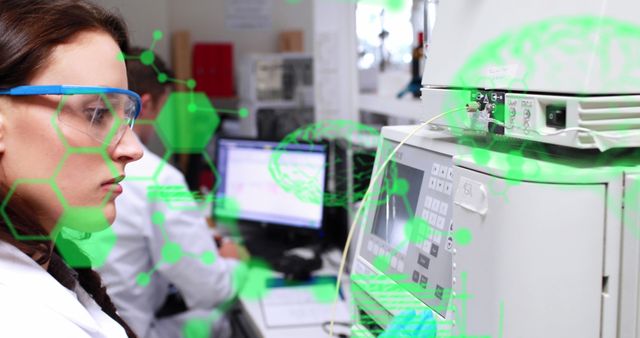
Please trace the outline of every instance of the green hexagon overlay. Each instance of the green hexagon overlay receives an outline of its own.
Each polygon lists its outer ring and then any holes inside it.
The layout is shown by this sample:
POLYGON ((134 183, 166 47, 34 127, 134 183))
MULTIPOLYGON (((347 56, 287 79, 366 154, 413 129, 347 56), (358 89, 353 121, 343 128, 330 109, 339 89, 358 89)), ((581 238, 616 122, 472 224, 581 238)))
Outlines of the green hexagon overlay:
POLYGON ((51 235, 42 236, 25 235, 18 233, 14 225, 7 212, 7 207, 12 197, 14 196, 18 186, 27 184, 48 185, 54 192, 62 203, 64 203, 60 190, 51 179, 17 179, 12 185, 0 206, 0 213, 3 219, 6 223, 9 230, 15 239, 21 241, 33 240, 40 241, 52 240, 51 235))
MULTIPOLYGON (((62 191, 57 184, 57 180, 63 168, 71 156, 90 156, 92 155, 99 156, 104 160, 106 165, 113 176, 114 177, 118 176, 119 172, 109 155, 103 148, 74 148, 72 149, 67 149, 67 151, 53 173, 52 179, 55 184, 55 188, 60 192, 59 196, 61 203, 65 206, 70 206, 69 202, 62 191)), ((98 206, 103 207, 109 202, 114 193, 113 191, 108 191, 98 206)))
POLYGON ((101 208, 93 207, 71 207, 66 210, 59 220, 56 226, 68 241, 57 241, 56 245, 63 258, 69 266, 76 268, 98 268, 103 266, 117 241, 117 237, 110 226, 101 208), (79 247, 87 256, 89 260, 77 255, 75 249, 72 245, 79 247), (81 227, 83 231, 75 230, 81 227), (104 227, 103 231, 96 231, 104 227), (77 224, 84 224, 82 227, 77 224))
POLYGON ((180 153, 201 153, 209 142, 220 123, 220 119, 208 98, 204 93, 174 92, 170 96, 156 119, 156 129, 166 148, 170 151, 180 153), (191 112, 189 107, 195 105, 195 111, 191 112))

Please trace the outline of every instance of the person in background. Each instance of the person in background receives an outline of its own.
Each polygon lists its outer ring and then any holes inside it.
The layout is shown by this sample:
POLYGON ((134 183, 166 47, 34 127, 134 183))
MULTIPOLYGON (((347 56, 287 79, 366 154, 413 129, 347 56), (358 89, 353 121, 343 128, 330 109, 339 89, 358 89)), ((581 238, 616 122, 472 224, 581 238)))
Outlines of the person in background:
MULTIPOLYGON (((218 249, 206 222, 201 212, 193 204, 193 211, 171 209, 165 202, 148 199, 148 188, 153 185, 188 188, 183 174, 166 162, 156 180, 128 180, 122 183, 127 191, 117 202, 117 206, 122 212, 118 213, 113 228, 118 238, 116 245, 100 271, 117 308, 140 337, 180 337, 188 320, 206 320, 213 317, 211 333, 216 338, 228 337, 230 333, 228 322, 217 308, 224 307, 236 292, 232 280, 242 249, 231 241, 223 241, 218 249), (168 245, 185 253, 177 261, 169 262, 172 258, 165 256, 168 245), (210 253, 214 260, 208 264, 199 258, 206 253, 210 253)), ((156 70, 136 60, 128 60, 129 84, 142 98, 141 119, 154 120, 163 107, 172 89, 171 84, 158 82, 157 72, 171 74, 162 60, 156 56, 155 63, 156 70)), ((141 160, 127 167, 127 175, 138 178, 151 177, 164 160, 146 149, 141 160)), ((138 137, 145 144, 154 139, 154 126, 140 123, 134 128, 138 137)), ((130 55, 139 55, 145 50, 133 49, 130 55)))
POLYGON ((120 18, 94 4, 81 0, 0 0, 0 194, 3 201, 8 200, 0 220, 0 337, 122 338, 137 337, 119 316, 101 284, 99 276, 89 268, 70 268, 56 250, 64 244, 68 257, 86 258, 76 245, 64 236, 67 230, 90 232, 102 230, 107 223, 86 221, 58 226, 61 215, 70 207, 92 207, 111 224, 116 214, 114 199, 122 192, 121 182, 127 164, 142 157, 142 149, 131 129, 139 110, 140 97, 127 89, 127 74, 124 63, 118 61, 117 56, 129 48, 127 29, 120 18), (106 155, 79 153, 69 155, 71 148, 104 149, 106 155), (68 205, 64 204, 48 183, 48 179, 55 180, 55 184, 68 205), (38 180, 30 184, 16 184, 25 180, 38 180))

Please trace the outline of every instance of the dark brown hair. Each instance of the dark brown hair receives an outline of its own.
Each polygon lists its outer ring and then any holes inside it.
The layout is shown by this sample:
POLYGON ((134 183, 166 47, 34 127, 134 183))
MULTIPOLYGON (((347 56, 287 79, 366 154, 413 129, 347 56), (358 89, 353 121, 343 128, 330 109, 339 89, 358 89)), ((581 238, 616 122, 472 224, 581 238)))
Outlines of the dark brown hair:
MULTIPOLYGON (((0 0, 0 88, 4 88, 28 84, 33 77, 46 66, 55 47, 69 42, 79 33, 89 31, 103 31, 111 35, 123 52, 127 53, 129 48, 128 35, 126 26, 120 17, 94 4, 84 0, 0 0)), ((49 263, 48 272, 64 286, 71 289, 78 283, 90 294, 103 311, 124 327, 129 337, 137 336, 118 315, 101 282, 99 275, 90 269, 78 269, 71 270, 51 248, 52 243, 48 241, 19 241, 15 239, 4 217, 0 221, 0 239, 15 245, 41 265, 49 263)), ((29 207, 28 202, 14 194, 4 212, 17 233, 24 236, 39 236, 46 235, 46 231, 38 223, 33 212, 29 207)), ((76 257, 86 257, 74 244, 65 243, 75 249, 76 257)), ((7 197, 7 187, 0 187, 0 197, 7 197)), ((59 236, 56 241, 69 241, 59 236)))
MULTIPOLYGON (((161 83, 158 79, 158 74, 165 74, 168 78, 172 78, 173 74, 164 61, 160 57, 155 55, 153 67, 145 65, 141 62, 139 58, 135 58, 127 59, 126 64, 128 76, 128 83, 129 89, 141 95, 146 94, 150 94, 154 103, 157 104, 159 100, 168 88, 172 87, 171 82, 161 83)), ((132 47, 129 53, 133 56, 139 56, 147 50, 139 47, 132 47)))

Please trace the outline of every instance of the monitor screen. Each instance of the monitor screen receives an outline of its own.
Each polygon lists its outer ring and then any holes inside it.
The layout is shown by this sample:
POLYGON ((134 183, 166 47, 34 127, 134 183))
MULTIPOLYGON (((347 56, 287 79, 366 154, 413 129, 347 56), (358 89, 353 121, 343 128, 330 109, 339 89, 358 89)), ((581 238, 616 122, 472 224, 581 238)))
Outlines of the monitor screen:
POLYGON ((304 198, 307 192, 316 196, 324 194, 326 174, 327 148, 323 144, 292 144, 285 147, 280 146, 277 153, 278 142, 254 140, 218 139, 217 166, 220 175, 215 208, 215 216, 234 217, 243 220, 312 229, 320 229, 322 225, 323 209, 322 198, 304 198), (280 172, 294 172, 298 174, 292 179, 304 177, 304 181, 294 182, 290 180, 275 179, 273 174, 274 154, 278 155, 277 165, 280 172))
POLYGON ((382 183, 388 186, 381 190, 378 206, 375 213, 372 230, 373 234, 386 242, 399 252, 406 253, 407 246, 405 230, 405 225, 415 214, 423 179, 424 172, 420 170, 391 160, 385 171, 385 178, 382 183), (399 180, 406 180, 408 187, 408 191, 403 195, 391 193, 392 187, 399 180))

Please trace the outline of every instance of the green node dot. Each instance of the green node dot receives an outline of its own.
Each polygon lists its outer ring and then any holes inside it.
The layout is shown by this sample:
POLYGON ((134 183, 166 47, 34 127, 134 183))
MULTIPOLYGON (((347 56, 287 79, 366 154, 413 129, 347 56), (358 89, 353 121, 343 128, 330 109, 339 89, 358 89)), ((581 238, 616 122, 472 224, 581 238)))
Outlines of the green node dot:
POLYGON ((433 228, 425 219, 418 217, 414 217, 408 220, 404 228, 405 236, 411 243, 415 243, 420 244, 427 240, 431 236, 433 232, 433 228))
POLYGON ((266 262, 252 258, 248 263, 244 263, 237 264, 234 270, 232 279, 233 283, 233 288, 238 291, 239 296, 246 299, 257 300, 265 296, 268 291, 267 282, 268 279, 272 278, 273 273, 269 266, 266 262))
POLYGON ((245 118, 249 116, 249 110, 246 108, 242 108, 238 110, 238 114, 240 118, 245 118))
POLYGON ((386 0, 386 8, 390 11, 394 11, 396 12, 402 10, 404 6, 404 1, 406 0, 386 0))
POLYGON ((218 214, 218 218, 223 220, 227 222, 233 221, 239 218, 240 206, 237 200, 232 197, 227 196, 219 198, 216 202, 216 213, 218 214))
POLYGON ((157 211, 153 213, 152 218, 152 223, 155 225, 160 225, 164 224, 165 220, 165 215, 161 212, 157 211))
POLYGON ((155 60, 155 56, 154 52, 150 50, 145 50, 147 51, 142 52, 140 56, 140 60, 144 65, 149 66, 153 64, 155 60))
POLYGON ((393 186, 391 193, 397 195, 404 196, 408 193, 409 189, 409 182, 405 179, 403 178, 399 178, 394 181, 393 186))
POLYGON ((163 33, 163 32, 159 30, 155 30, 157 31, 154 31, 153 35, 153 39, 156 40, 160 40, 162 39, 164 34, 163 33))
POLYGON ((490 159, 490 153, 488 150, 479 148, 475 148, 473 149, 472 150, 472 156, 473 158, 477 164, 484 165, 488 163, 490 159))
POLYGON ((183 251, 180 245, 176 243, 166 243, 162 249, 162 256, 164 261, 170 264, 174 264, 178 262, 183 256, 183 251))
POLYGON ((472 238, 472 235, 470 229, 466 228, 461 228, 454 231, 453 236, 454 241, 459 245, 463 245, 461 246, 467 245, 471 242, 472 238))
POLYGON ((139 286, 144 287, 145 287, 150 283, 151 279, 151 275, 148 273, 147 273, 141 272, 143 273, 139 273, 136 277, 136 282, 139 286))
POLYGON ((326 282, 325 280, 321 282, 315 283, 312 287, 312 292, 316 300, 320 303, 331 303, 336 297, 336 293, 335 284, 326 282))
POLYGON ((117 55, 117 60, 121 62, 125 62, 126 56, 123 52, 119 52, 117 55))
POLYGON ((189 319, 184 325, 182 331, 182 336, 186 338, 207 338, 211 337, 212 324, 210 321, 201 319, 189 319))
POLYGON ((196 112, 197 110, 197 105, 194 103, 192 103, 188 105, 188 111, 192 113, 196 112))
POLYGON ((391 263, 391 259, 390 256, 381 255, 377 255, 374 259, 373 265, 380 271, 384 272, 388 271, 389 267, 391 263))
POLYGON ((513 150, 508 153, 507 160, 507 162, 510 166, 519 168, 523 166, 525 162, 525 159, 521 151, 515 151, 513 150))
POLYGON ((192 89, 194 89, 195 88, 197 84, 195 80, 191 79, 189 80, 188 80, 186 84, 187 88, 192 89))
POLYGON ((168 80, 168 75, 165 73, 160 73, 157 78, 159 83, 166 83, 168 80))
POLYGON ((211 265, 215 262, 216 258, 215 254, 213 252, 209 251, 203 253, 200 258, 204 265, 211 265))

